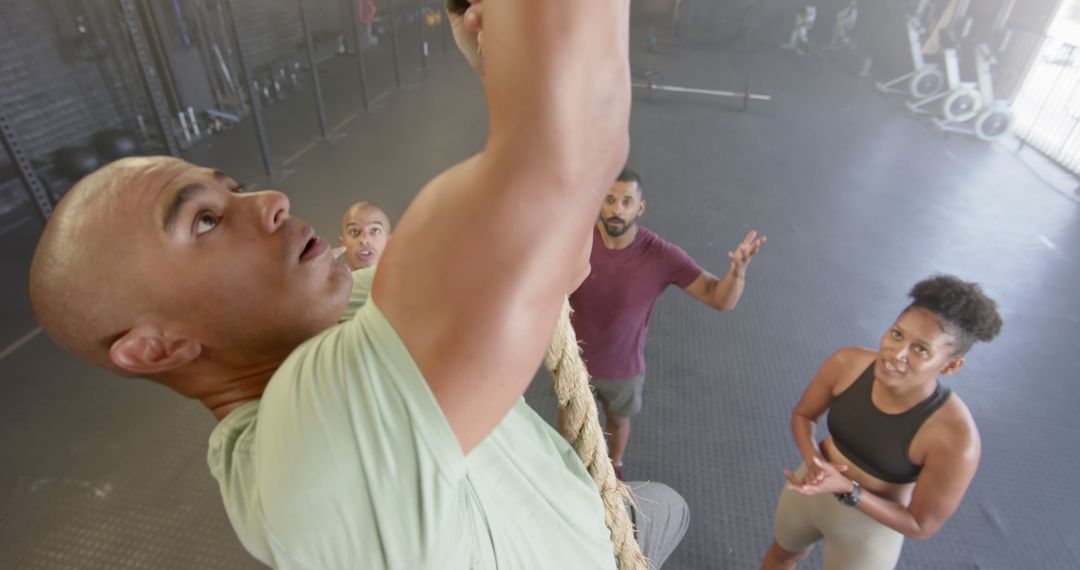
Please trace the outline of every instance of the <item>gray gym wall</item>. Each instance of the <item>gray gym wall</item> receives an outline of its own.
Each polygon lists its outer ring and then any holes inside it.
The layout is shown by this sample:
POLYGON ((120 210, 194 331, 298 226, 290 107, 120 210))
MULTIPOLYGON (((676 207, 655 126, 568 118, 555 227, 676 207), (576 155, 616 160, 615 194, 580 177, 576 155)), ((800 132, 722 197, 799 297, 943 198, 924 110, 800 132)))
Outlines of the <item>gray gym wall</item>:
MULTIPOLYGON (((740 24, 744 11, 753 4, 754 18, 753 41, 755 46, 774 45, 787 41, 798 12, 807 4, 814 5, 816 9, 816 23, 812 34, 815 41, 828 41, 836 13, 847 4, 848 0, 683 0, 682 9, 685 13, 685 36, 688 41, 709 45, 721 45, 728 43, 740 24)), ((654 8, 653 12, 668 8, 675 0, 644 0, 654 8)))
MULTIPOLYGON (((118 125, 123 117, 132 113, 132 100, 142 97, 137 91, 138 74, 121 72, 132 67, 132 58, 126 45, 111 51, 101 62, 78 60, 65 46, 76 34, 73 21, 67 14, 67 6, 72 3, 53 0, 46 2, 30 2, 23 0, 2 0, 0 6, 3 16, 0 20, 0 101, 26 153, 35 160, 50 161, 52 151, 62 146, 84 144, 97 130, 118 125), (105 85, 102 70, 113 80, 113 85, 105 85), (69 39, 61 39, 58 29, 62 29, 69 39)), ((0 158, 0 223, 6 214, 26 202, 26 194, 11 167, 9 156, 5 152, 0 158)), ((107 0, 87 0, 86 4, 98 8, 113 5, 107 0)), ((96 19, 89 22, 94 27, 96 19)))
MULTIPOLYGON (((85 145, 98 130, 116 127, 136 130, 136 115, 142 114, 150 126, 154 122, 127 32, 120 15, 118 0, 0 0, 0 101, 26 153, 46 171, 54 151, 62 147, 85 145), (82 61, 72 54, 70 41, 76 37, 74 14, 83 12, 92 31, 107 43, 108 49, 100 61, 82 61)), ((243 45, 253 71, 302 51, 303 39, 296 0, 233 0, 243 45)), ((200 62, 196 48, 185 49, 174 20, 172 0, 144 0, 135 2, 153 13, 161 40, 179 84, 183 84, 182 103, 202 108, 199 85, 206 83, 206 73, 200 62)), ((6 153, 0 154, 0 230, 33 210, 6 153)), ((340 29, 348 23, 349 0, 308 0, 310 26, 315 30, 340 29)))
MULTIPOLYGON (((253 74, 257 77, 269 66, 280 63, 284 59, 304 57, 304 40, 297 0, 234 0, 234 9, 243 48, 253 74)), ((305 0, 306 14, 316 48, 316 60, 321 60, 334 51, 339 36, 350 45, 353 34, 349 25, 351 17, 351 3, 358 0, 305 0)), ((379 17, 389 13, 385 0, 376 2, 379 17)), ((172 0, 157 0, 167 2, 172 0)))

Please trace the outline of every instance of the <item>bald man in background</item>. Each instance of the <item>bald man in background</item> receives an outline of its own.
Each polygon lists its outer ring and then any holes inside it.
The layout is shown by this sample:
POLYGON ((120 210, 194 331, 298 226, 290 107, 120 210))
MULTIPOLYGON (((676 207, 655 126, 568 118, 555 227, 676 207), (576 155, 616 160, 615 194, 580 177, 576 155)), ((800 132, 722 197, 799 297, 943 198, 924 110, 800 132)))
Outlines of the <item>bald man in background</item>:
POLYGON ((362 201, 354 204, 345 212, 342 220, 339 244, 345 248, 343 256, 346 264, 352 270, 364 269, 376 265, 386 247, 392 231, 389 219, 383 210, 372 202, 362 201))

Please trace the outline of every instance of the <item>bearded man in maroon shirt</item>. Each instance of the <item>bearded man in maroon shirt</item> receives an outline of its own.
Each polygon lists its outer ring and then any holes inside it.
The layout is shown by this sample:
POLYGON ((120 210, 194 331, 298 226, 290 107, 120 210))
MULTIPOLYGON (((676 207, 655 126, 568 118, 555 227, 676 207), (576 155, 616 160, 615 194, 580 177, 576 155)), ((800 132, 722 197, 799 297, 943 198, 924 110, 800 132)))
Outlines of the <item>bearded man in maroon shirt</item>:
POLYGON ((597 395, 605 412, 610 454, 617 475, 622 479, 622 462, 630 431, 630 418, 640 411, 645 373, 644 351, 650 315, 660 294, 673 283, 696 299, 717 310, 732 310, 744 291, 746 268, 767 238, 752 230, 728 256, 731 264, 724 277, 717 277, 701 268, 683 249, 662 239, 654 232, 635 223, 645 210, 641 179, 633 170, 625 168, 605 197, 594 232, 590 259, 591 274, 570 298, 574 311, 572 318, 597 395))

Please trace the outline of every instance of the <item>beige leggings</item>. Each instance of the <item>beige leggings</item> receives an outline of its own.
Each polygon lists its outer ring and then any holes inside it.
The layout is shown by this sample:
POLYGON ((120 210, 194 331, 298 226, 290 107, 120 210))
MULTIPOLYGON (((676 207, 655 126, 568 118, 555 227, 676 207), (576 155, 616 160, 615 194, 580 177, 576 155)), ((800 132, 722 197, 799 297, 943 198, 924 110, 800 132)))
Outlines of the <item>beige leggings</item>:
MULTIPOLYGON (((903 545, 904 535, 883 525, 856 509, 842 504, 833 495, 828 493, 809 497, 784 488, 778 501, 775 526, 775 541, 784 549, 793 552, 803 552, 810 549, 814 544, 824 538, 824 569, 829 570, 882 570, 895 568, 903 545)), ((805 473, 805 466, 801 466, 795 475, 800 479, 805 473)))

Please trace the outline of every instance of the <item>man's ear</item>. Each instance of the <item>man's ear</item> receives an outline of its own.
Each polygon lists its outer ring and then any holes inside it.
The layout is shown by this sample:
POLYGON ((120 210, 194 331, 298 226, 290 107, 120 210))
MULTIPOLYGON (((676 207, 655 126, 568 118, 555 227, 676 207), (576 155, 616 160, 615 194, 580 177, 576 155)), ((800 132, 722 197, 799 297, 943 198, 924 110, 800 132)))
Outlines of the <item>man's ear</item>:
POLYGON ((643 198, 640 202, 638 216, 644 215, 646 207, 646 202, 643 198))
POLYGON ((167 335, 159 326, 148 324, 135 326, 112 344, 109 354, 111 361, 121 369, 139 375, 155 375, 174 370, 197 359, 201 353, 201 343, 192 339, 167 335))
POLYGON ((963 367, 966 361, 963 356, 958 356, 951 359, 950 360, 941 371, 941 374, 946 375, 952 375, 963 367))

